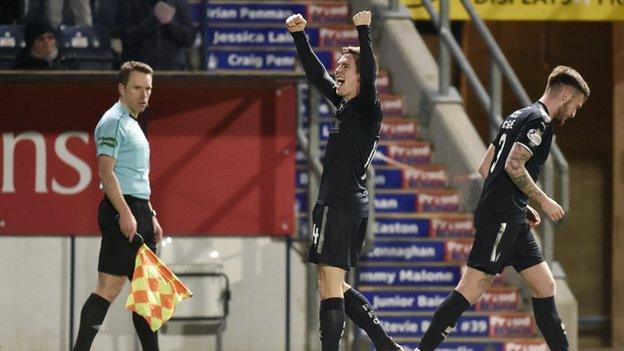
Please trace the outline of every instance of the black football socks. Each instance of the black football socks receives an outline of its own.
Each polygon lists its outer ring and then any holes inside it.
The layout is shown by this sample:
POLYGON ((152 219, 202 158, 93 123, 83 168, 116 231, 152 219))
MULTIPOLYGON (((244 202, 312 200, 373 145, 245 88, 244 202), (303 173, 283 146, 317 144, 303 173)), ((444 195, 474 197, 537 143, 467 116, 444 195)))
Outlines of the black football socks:
POLYGON ((158 340, 158 333, 151 330, 151 329, 147 321, 141 316, 133 311, 132 316, 133 323, 143 349, 143 351, 159 351, 158 340))
POLYGON ((320 308, 320 336, 322 347, 322 351, 339 351, 339 346, 342 335, 344 331, 346 318, 345 313, 344 299, 340 298, 329 298, 321 301, 320 308))
POLYGON ((454 290, 438 307, 434 314, 430 325, 420 342, 419 347, 420 351, 432 351, 440 345, 455 326, 456 323, 459 318, 470 306, 469 301, 462 295, 458 292, 454 290))
POLYGON ((110 305, 110 302, 97 294, 92 293, 85 302, 81 311, 80 323, 77 340, 72 351, 86 351, 90 349, 91 345, 104 320, 108 309, 110 305))
POLYGON ((357 326, 365 331, 375 346, 377 351, 401 350, 398 347, 388 335, 382 327, 379 320, 375 314, 370 302, 359 292, 352 288, 344 293, 345 305, 345 310, 347 317, 353 321, 357 326))
POLYGON ((564 326, 556 308, 554 297, 549 297, 545 298, 533 298, 532 301, 536 323, 550 349, 554 350, 569 351, 569 344, 564 326))

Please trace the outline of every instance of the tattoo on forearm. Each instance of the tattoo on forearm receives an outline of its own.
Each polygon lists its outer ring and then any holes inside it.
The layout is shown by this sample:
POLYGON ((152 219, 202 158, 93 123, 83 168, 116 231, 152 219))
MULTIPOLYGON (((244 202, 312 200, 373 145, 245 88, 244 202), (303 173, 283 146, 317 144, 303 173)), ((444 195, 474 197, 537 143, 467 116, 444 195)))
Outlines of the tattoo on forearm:
POLYGON ((542 191, 533 180, 524 166, 527 160, 532 156, 531 153, 522 146, 516 146, 514 145, 508 158, 507 163, 507 171, 515 185, 531 199, 535 201, 539 201, 543 197, 544 193, 542 191))

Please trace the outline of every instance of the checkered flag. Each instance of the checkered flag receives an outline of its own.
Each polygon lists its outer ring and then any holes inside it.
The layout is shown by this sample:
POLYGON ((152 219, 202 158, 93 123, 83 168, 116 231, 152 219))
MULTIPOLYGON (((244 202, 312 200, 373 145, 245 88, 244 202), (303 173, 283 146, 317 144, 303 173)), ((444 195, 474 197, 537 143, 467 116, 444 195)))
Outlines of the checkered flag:
POLYGON ((133 311, 145 318, 153 332, 156 331, 172 317, 176 306, 179 302, 188 298, 193 297, 191 291, 160 260, 145 244, 142 244, 138 250, 136 257, 130 293, 126 302, 126 309, 133 311))

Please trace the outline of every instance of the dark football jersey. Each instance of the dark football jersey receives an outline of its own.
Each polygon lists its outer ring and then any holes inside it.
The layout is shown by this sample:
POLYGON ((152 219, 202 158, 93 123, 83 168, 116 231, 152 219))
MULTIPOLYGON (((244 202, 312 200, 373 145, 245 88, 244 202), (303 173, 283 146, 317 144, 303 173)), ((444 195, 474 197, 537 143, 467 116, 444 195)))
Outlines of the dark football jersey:
POLYGON ((495 147, 495 155, 489 169, 475 214, 475 223, 482 223, 492 219, 505 220, 511 223, 524 223, 526 219, 526 209, 528 202, 528 197, 515 185, 505 169, 505 164, 511 148, 516 142, 531 152, 532 157, 525 163, 525 167, 533 180, 537 181, 540 172, 549 155, 554 132, 546 106, 539 101, 532 105, 514 112, 505 119, 492 143, 495 147))
POLYGON ((357 27, 360 46, 359 66, 360 80, 360 93, 348 102, 335 92, 336 84, 313 52, 307 39, 303 32, 292 33, 299 56, 308 78, 332 104, 338 108, 336 115, 332 118, 328 143, 322 159, 323 168, 317 204, 341 209, 362 216, 368 216, 368 193, 366 185, 366 171, 373 158, 380 135, 382 116, 381 104, 376 89, 376 66, 373 54, 369 26, 363 25, 357 27))

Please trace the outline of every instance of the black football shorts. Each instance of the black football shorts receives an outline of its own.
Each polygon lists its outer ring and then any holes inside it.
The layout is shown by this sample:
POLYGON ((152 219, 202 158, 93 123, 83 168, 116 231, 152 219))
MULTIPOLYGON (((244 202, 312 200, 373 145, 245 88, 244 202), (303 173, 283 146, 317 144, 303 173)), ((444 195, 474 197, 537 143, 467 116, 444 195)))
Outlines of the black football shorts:
POLYGON ((309 262, 317 264, 325 264, 329 266, 337 267, 349 271, 351 267, 356 266, 359 260, 360 253, 366 233, 367 223, 367 217, 362 217, 342 210, 320 205, 316 205, 313 210, 313 221, 312 242, 310 246, 308 257, 309 262))

